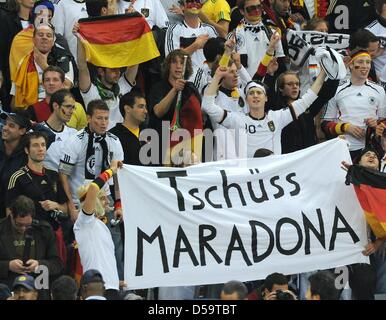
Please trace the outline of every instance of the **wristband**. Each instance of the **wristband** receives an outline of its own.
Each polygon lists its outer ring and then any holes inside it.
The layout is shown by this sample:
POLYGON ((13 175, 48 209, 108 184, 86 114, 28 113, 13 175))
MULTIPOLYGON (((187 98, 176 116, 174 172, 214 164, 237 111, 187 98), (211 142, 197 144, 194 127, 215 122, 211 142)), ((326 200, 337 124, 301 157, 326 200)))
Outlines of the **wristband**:
POLYGON ((99 175, 99 177, 105 181, 106 182, 112 177, 113 173, 114 172, 110 169, 108 169, 106 170, 99 175))
POLYGON ((101 178, 100 177, 96 178, 95 180, 93 180, 92 184, 94 184, 100 189, 98 190, 102 189, 105 183, 105 181, 101 178))
POLYGON ((121 209, 122 207, 121 200, 119 199, 117 200, 115 200, 114 204, 114 208, 117 209, 121 209))
POLYGON ((348 123, 343 123, 342 128, 342 130, 344 133, 347 132, 347 131, 350 126, 350 124, 348 123))
POLYGON ((273 54, 272 56, 267 53, 266 53, 261 61, 261 64, 265 65, 263 66, 268 66, 268 65, 272 59, 273 58, 273 54))
POLYGON ((219 62, 219 66, 224 67, 228 67, 228 65, 230 60, 230 56, 228 56, 224 54, 223 54, 219 62))
POLYGON ((342 128, 343 124, 344 123, 339 123, 335 125, 335 131, 337 135, 339 135, 343 134, 342 128))

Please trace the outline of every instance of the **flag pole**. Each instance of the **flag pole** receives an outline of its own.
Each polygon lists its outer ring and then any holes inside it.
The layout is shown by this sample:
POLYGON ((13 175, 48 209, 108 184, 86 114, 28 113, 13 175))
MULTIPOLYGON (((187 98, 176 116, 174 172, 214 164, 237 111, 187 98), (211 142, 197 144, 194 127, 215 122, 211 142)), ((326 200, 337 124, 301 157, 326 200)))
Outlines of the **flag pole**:
MULTIPOLYGON (((178 92, 176 105, 172 121, 170 128, 171 131, 174 131, 181 127, 179 122, 180 118, 180 115, 179 115, 181 107, 182 107, 182 90, 178 92)), ((184 55, 183 65, 182 78, 183 80, 185 76, 185 74, 187 61, 188 55, 184 55)))

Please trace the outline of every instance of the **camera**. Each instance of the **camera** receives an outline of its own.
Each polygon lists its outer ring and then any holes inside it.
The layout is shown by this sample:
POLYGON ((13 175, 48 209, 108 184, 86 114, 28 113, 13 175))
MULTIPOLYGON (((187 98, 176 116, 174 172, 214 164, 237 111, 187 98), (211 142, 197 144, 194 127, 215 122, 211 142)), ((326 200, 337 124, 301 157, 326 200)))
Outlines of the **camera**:
POLYGON ((68 215, 60 210, 54 210, 49 212, 50 218, 57 221, 57 222, 61 222, 66 221, 69 217, 68 215))
POLYGON ((289 292, 285 292, 281 290, 277 290, 276 292, 276 296, 277 300, 294 300, 294 298, 289 292))

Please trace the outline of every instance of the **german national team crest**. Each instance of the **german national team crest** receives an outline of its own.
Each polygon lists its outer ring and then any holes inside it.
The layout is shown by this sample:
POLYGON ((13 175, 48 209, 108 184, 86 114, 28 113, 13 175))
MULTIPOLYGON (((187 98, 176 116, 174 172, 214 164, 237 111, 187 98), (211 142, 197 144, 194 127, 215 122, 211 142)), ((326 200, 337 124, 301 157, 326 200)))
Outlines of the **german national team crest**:
POLYGON ((268 127, 272 133, 273 132, 275 131, 275 126, 273 121, 269 121, 268 123, 268 127))
POLYGON ((243 48, 245 44, 245 40, 244 36, 240 34, 241 33, 236 31, 235 34, 236 46, 236 50, 238 51, 242 48, 243 48))
POLYGON ((369 96, 369 101, 370 105, 374 105, 376 101, 375 97, 371 96, 370 98, 369 96))
POLYGON ((147 8, 141 8, 141 14, 146 18, 150 17, 149 16, 149 11, 151 11, 147 8))
POLYGON ((239 107, 244 108, 245 104, 245 103, 242 97, 239 97, 238 102, 239 107))

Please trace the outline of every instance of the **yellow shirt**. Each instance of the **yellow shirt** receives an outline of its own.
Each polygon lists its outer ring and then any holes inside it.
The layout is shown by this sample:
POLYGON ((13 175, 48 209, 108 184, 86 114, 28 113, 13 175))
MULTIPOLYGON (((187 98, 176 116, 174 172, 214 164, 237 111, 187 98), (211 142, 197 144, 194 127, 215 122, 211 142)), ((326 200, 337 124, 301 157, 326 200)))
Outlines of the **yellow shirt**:
POLYGON ((231 10, 229 5, 227 1, 225 0, 207 0, 203 5, 201 10, 211 20, 217 23, 221 20, 229 21, 231 20, 230 16, 231 10))
POLYGON ((133 134, 138 138, 139 138, 140 129, 138 128, 129 128, 127 127, 129 131, 133 134))
POLYGON ((85 111, 83 107, 80 103, 76 102, 75 103, 75 107, 74 111, 70 120, 67 124, 69 127, 74 128, 79 131, 87 126, 87 120, 85 111))

